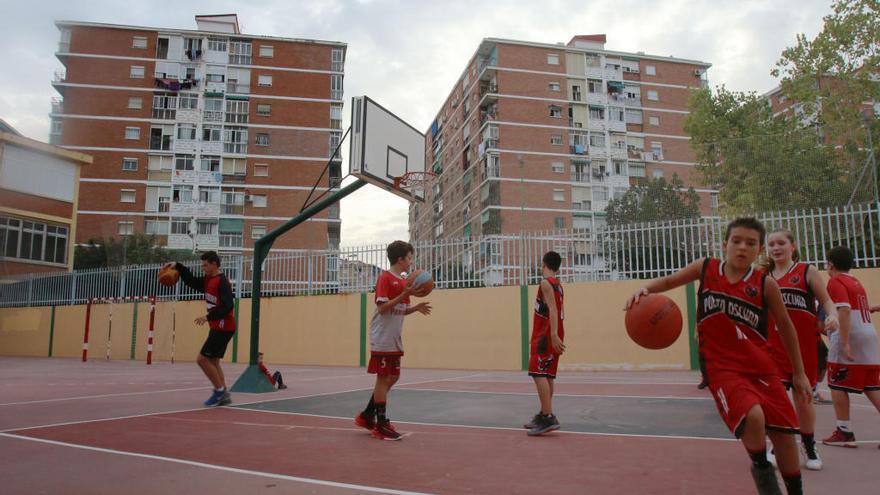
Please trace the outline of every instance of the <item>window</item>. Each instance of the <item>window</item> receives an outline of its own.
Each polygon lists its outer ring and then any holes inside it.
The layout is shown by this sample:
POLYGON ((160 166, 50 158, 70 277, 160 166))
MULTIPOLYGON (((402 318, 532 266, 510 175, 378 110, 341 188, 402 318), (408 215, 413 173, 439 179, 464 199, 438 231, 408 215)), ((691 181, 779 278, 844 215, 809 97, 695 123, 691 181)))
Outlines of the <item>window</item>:
POLYGON ((344 58, 344 53, 343 49, 336 48, 331 51, 331 71, 339 72, 343 72, 344 58))
POLYGON ((562 116, 562 108, 554 105, 549 106, 549 111, 550 117, 555 118, 561 118, 562 116))
POLYGON ((642 111, 635 109, 626 109, 626 116, 625 116, 627 124, 642 124, 643 122, 642 115, 642 111))
POLYGON ((601 80, 589 79, 588 82, 588 93, 599 93, 603 92, 603 84, 601 80))
POLYGON ((581 101, 582 99, 582 90, 580 85, 573 85, 571 86, 572 94, 572 100, 575 101, 581 101))
POLYGON ((557 54, 548 54, 547 57, 547 64, 552 65, 559 65, 559 55, 557 54))
POLYGON ((625 113, 623 108, 615 107, 611 107, 609 110, 609 116, 611 121, 616 122, 625 122, 625 113))
POLYGON ((439 223, 439 224, 435 226, 434 231, 435 237, 442 235, 444 231, 444 227, 442 222, 439 223))
POLYGON ((590 119, 595 120, 604 120, 605 116, 605 112, 604 108, 600 107, 589 107, 589 115, 590 119))
POLYGON ((553 81, 549 82, 549 90, 552 91, 560 91, 561 89, 560 83, 556 81, 553 81))
POLYGON ((263 208, 267 207, 267 195, 262 195, 255 194, 251 196, 251 200, 253 207, 258 208, 263 208))
POLYGON ((158 38, 157 43, 157 52, 156 59, 167 59, 168 55, 169 39, 167 38, 158 38))
POLYGON ((204 101, 203 121, 217 122, 222 121, 223 117, 223 99, 217 98, 206 98, 204 101))
POLYGON ((590 134, 589 138, 589 142, 590 146, 605 147, 605 138, 604 134, 590 134))
POLYGON ((560 229, 565 228, 565 218, 563 217, 555 217, 554 220, 554 224, 555 228, 560 229))
POLYGON ((171 224, 170 228, 171 234, 189 234, 189 221, 185 218, 178 218, 171 218, 171 224))
POLYGON ((561 162, 552 162, 551 165, 552 171, 555 173, 564 173, 565 168, 563 163, 561 162))
POLYGON ((133 226, 133 222, 129 221, 122 221, 118 223, 117 235, 132 235, 134 232, 133 226))
POLYGON ((658 116, 650 116, 649 119, 649 124, 653 126, 659 126, 660 124, 660 120, 658 116))
POLYGON ((227 40, 220 38, 209 38, 208 40, 207 49, 210 51, 218 51, 225 52, 227 49, 227 40))
POLYGON ((246 160, 242 158, 222 158, 222 175, 246 175, 246 160))
POLYGON ((257 115, 264 116, 270 116, 271 114, 271 105, 269 104, 257 104, 257 108, 256 111, 257 115))
POLYGON ((652 177, 656 179, 659 178, 663 178, 664 176, 664 171, 660 169, 653 170, 652 177))
POLYGON ((613 164, 614 170, 614 174, 617 175, 627 175, 627 166, 626 162, 620 161, 614 161, 613 164))
POLYGON ((597 201, 607 201, 608 197, 608 190, 606 186, 593 186, 593 199, 597 201))
POLYGON ((200 170, 207 172, 219 172, 221 169, 221 160, 219 156, 206 156, 202 155, 200 159, 200 170))
POLYGON ((252 55, 252 44, 248 41, 229 41, 229 64, 246 65, 251 63, 252 55))
MULTIPOLYGON (((173 186, 172 198, 173 202, 178 203, 191 203, 193 200, 193 185, 182 185, 178 184, 173 186)), ((187 233, 185 230, 183 233, 187 233)))
POLYGON ((226 100, 226 122, 233 123, 248 123, 249 101, 230 100, 226 100))
POLYGON ((125 127, 125 140, 140 140, 140 127, 125 127))
POLYGON ((553 200, 556 201, 563 201, 565 200, 564 193, 564 189, 554 189, 553 192, 553 200))
POLYGON ((64 263, 66 259, 66 254, 68 243, 68 228, 0 216, 0 256, 29 259, 54 263, 64 263))
POLYGON ((190 155, 175 155, 175 170, 194 170, 194 156, 190 155))
POLYGON ((562 145, 562 136, 557 134, 551 135, 550 142, 553 145, 562 145))
POLYGON ((200 235, 216 235, 218 232, 218 223, 213 222, 197 221, 197 233, 200 235))
POLYGON ((659 101, 658 91, 654 90, 648 90, 647 93, 647 99, 653 101, 659 101))
POLYGON ((150 155, 148 163, 148 170, 172 170, 173 166, 173 157, 168 156, 156 155, 150 155))
POLYGON ((261 133, 257 133, 256 136, 255 140, 255 144, 258 146, 269 146, 269 134, 261 133))
POLYGON ((136 191, 132 189, 121 189, 120 202, 125 203, 134 203, 136 199, 136 191))
POLYGON ((331 129, 341 129, 342 123, 342 106, 338 105, 331 105, 330 109, 331 129))
POLYGON ((213 83, 221 83, 225 81, 225 74, 209 73, 207 74, 206 75, 206 82, 213 83))
POLYGON ((196 140, 196 124, 185 124, 181 123, 183 124, 178 124, 177 131, 177 139, 196 140))
POLYGON ((252 225, 251 230, 251 239, 258 239, 262 237, 266 234, 267 230, 267 225, 252 225))
POLYGON ((713 210, 717 210, 719 203, 719 193, 717 192, 711 192, 710 195, 710 206, 713 210))
POLYGON ((139 49, 146 49, 147 47, 147 39, 146 37, 138 36, 134 36, 133 39, 132 44, 132 48, 139 49))
POLYGON ((137 79, 143 79, 144 77, 144 66, 138 66, 132 65, 130 68, 130 78, 137 79))
POLYGON ((663 151, 661 142, 651 142, 651 151, 654 155, 654 160, 663 160, 663 151))
POLYGON ((331 76, 331 99, 336 100, 341 100, 343 95, 343 76, 335 74, 331 76))
POLYGON ((274 54, 274 47, 271 45, 260 45, 259 50, 259 56, 265 58, 273 58, 274 54))
POLYGON ((150 235, 169 235, 170 222, 166 219, 156 218, 152 219, 148 218, 145 221, 145 234, 150 235))
POLYGON ((209 142, 217 142, 221 141, 222 133, 222 127, 218 125, 209 125, 205 124, 203 127, 202 137, 202 141, 209 142))
POLYGON ((220 203, 220 187, 199 186, 199 201, 203 203, 218 204, 220 203))
POLYGON ((273 79, 271 75, 258 75, 258 86, 265 87, 271 87, 273 79))
POLYGON ((143 105, 143 98, 141 97, 129 97, 128 100, 128 108, 131 109, 141 109, 143 105))
POLYGON ((136 171, 138 168, 138 158, 123 158, 122 170, 127 171, 136 171))
POLYGON ((269 175, 269 165, 264 163, 255 163, 253 169, 253 176, 268 177, 269 175))
POLYGON ((629 177, 646 177, 646 173, 645 164, 642 162, 629 162, 628 167, 629 177))
POLYGON ((645 71, 646 75, 656 76, 656 67, 653 65, 646 65, 645 67, 645 71))
POLYGON ((198 96, 194 94, 188 93, 190 94, 180 94, 178 99, 179 101, 179 108, 182 109, 198 110, 198 96))
POLYGON ((56 134, 60 135, 62 132, 62 128, 63 122, 60 120, 54 120, 54 118, 51 122, 51 127, 50 134, 56 134))

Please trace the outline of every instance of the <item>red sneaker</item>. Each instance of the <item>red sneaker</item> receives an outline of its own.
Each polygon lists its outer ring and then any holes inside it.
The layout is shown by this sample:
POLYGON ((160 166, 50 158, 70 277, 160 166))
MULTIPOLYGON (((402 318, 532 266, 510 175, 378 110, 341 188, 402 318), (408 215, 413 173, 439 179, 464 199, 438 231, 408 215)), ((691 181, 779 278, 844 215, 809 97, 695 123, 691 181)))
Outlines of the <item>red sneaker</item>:
POLYGON ((379 439, 395 441, 402 439, 402 435, 398 432, 396 430, 389 420, 377 422, 372 431, 373 436, 379 439))
POLYGON ((367 417, 369 418, 363 416, 363 413, 359 413, 355 418, 355 424, 358 426, 372 431, 376 427, 374 416, 367 417))
POLYGON ((853 432, 845 432, 837 428, 831 436, 823 440, 823 444, 842 447, 853 448, 857 448, 857 444, 855 442, 855 437, 853 432))

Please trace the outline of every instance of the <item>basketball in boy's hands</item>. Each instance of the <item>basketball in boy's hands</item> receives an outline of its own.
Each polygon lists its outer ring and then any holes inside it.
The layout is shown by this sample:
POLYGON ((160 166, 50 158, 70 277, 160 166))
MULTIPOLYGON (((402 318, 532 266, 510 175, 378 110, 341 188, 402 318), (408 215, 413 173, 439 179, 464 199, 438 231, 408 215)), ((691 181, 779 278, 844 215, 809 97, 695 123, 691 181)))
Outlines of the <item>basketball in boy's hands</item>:
POLYGON ((423 270, 414 270, 409 275, 408 280, 412 281, 413 289, 412 294, 417 297, 425 297, 430 294, 434 287, 434 281, 430 272, 423 270))
POLYGON ((172 266, 163 266, 159 271, 157 276, 159 283, 165 286, 174 286, 179 281, 180 275, 176 268, 172 266))
POLYGON ((669 347, 676 341, 682 331, 682 317, 680 309, 669 297, 661 294, 650 294, 640 298, 638 303, 632 305, 625 315, 625 324, 627 332, 631 339, 639 345, 648 349, 661 349, 669 347))

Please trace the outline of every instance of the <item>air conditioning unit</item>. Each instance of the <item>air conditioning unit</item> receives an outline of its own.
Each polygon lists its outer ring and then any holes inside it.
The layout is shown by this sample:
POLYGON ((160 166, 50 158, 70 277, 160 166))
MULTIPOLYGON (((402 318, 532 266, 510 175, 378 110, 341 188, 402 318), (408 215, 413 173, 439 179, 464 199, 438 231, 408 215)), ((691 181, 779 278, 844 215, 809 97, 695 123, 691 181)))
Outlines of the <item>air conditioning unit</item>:
POLYGON ((694 75, 698 77, 701 77, 703 73, 701 69, 694 69, 694 75))

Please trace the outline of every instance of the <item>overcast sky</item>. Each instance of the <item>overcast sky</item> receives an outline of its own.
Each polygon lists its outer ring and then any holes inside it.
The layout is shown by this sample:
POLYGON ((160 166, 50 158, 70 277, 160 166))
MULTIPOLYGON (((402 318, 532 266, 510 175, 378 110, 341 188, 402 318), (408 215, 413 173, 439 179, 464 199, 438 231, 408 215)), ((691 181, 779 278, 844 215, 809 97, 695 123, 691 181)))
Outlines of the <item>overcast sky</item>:
MULTIPOLYGON (((376 0, 288 0, 249 2, 220 1, 62 0, 29 2, 0 0, 0 10, 4 16, 0 37, 0 116, 27 136, 46 141, 49 127, 49 99, 57 94, 50 85, 51 75, 62 66, 54 56, 59 34, 52 21, 61 19, 186 29, 195 29, 195 14, 237 13, 243 33, 340 41, 348 43, 344 97, 366 94, 424 131, 483 37, 495 37, 549 43, 566 42, 575 34, 608 34, 607 49, 710 61, 709 79, 712 86, 723 84, 731 89, 763 92, 777 85, 769 73, 784 48, 793 44, 798 33, 813 37, 821 29, 822 17, 830 12, 829 0, 721 1, 714 0, 518 1, 447 0, 439 2, 376 0)), ((407 202, 369 185, 342 202, 342 246, 381 243, 407 238, 407 202)))

